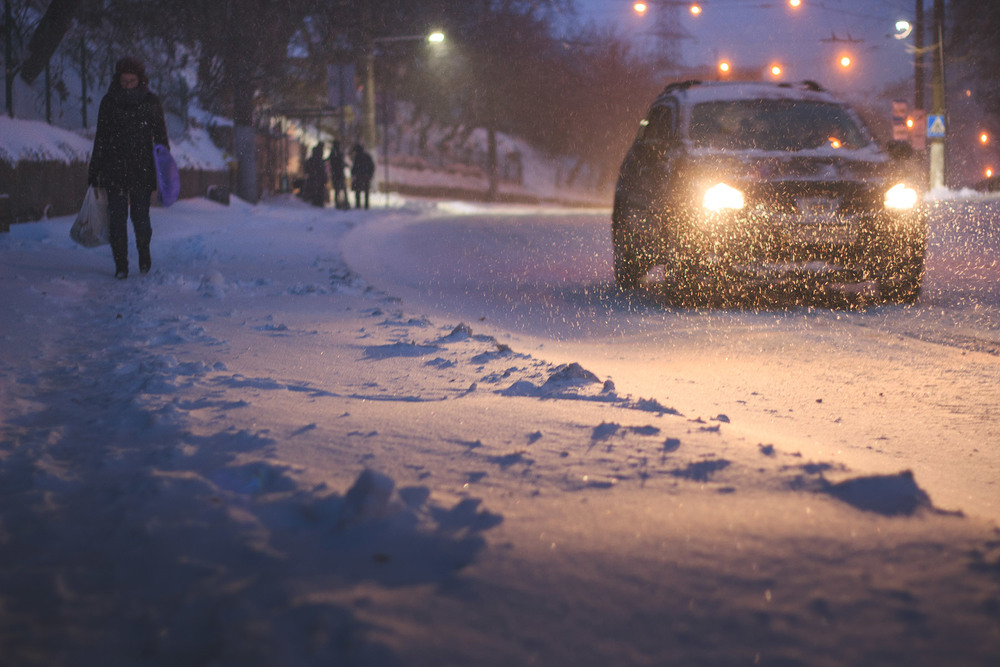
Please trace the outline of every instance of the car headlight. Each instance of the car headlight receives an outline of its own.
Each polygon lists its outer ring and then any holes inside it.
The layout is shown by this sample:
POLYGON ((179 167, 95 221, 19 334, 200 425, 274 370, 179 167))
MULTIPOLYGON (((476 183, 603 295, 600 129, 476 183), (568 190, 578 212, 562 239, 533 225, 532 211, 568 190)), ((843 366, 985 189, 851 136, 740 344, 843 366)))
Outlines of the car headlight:
POLYGON ((884 203, 887 208, 901 210, 913 209, 916 205, 918 200, 918 195, 916 191, 902 183, 899 183, 888 190, 885 195, 884 203))
POLYGON ((742 209, 745 204, 744 196, 742 192, 724 183, 718 183, 707 190, 704 195, 703 200, 703 207, 714 212, 726 210, 735 210, 742 209))

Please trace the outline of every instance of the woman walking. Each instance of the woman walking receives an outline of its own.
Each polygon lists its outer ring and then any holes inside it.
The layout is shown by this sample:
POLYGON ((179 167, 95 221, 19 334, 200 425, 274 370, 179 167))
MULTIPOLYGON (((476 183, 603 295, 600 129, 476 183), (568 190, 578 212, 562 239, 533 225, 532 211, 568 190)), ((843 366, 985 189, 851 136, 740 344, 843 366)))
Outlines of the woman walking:
POLYGON ((130 216, 133 224, 140 271, 147 274, 151 266, 150 243, 152 232, 149 211, 151 196, 157 185, 153 153, 154 144, 169 145, 161 102, 157 95, 150 91, 144 65, 138 59, 127 57, 118 61, 110 86, 99 107, 97 126, 88 174, 88 183, 92 186, 105 188, 108 196, 109 238, 115 264, 115 278, 126 279, 129 271, 127 222, 130 216))

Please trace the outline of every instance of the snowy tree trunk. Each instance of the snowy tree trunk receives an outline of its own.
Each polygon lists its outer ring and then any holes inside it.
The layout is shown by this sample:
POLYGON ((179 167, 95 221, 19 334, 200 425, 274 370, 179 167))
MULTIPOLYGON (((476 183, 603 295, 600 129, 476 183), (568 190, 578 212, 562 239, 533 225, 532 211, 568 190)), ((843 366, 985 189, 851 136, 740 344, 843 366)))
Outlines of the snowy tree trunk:
POLYGON ((253 124, 253 88, 248 77, 236 75, 234 79, 234 108, 233 112, 234 128, 234 149, 238 166, 237 195, 249 203, 258 202, 255 130, 253 124))
POLYGON ((252 126, 236 125, 234 129, 234 146, 238 167, 237 196, 251 203, 256 203, 258 200, 255 153, 255 131, 252 126))
POLYGON ((498 156, 496 131, 492 126, 488 128, 488 140, 487 167, 489 183, 489 188, 487 198, 490 202, 496 201, 499 188, 499 179, 498 156))
POLYGON ((75 16, 82 0, 52 0, 38 24, 28 43, 27 54, 20 71, 20 76, 26 83, 31 84, 44 71, 51 57, 58 47, 66 33, 72 25, 75 16))

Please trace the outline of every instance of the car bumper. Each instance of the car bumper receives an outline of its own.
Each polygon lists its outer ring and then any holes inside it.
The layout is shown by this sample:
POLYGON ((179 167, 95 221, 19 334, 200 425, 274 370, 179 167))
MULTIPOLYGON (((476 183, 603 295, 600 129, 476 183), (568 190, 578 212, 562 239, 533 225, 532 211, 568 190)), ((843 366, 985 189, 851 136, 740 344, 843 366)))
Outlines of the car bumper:
POLYGON ((674 237, 670 243, 690 260, 721 265, 756 265, 793 262, 802 263, 820 261, 847 267, 864 267, 871 257, 883 254, 891 246, 906 244, 922 244, 925 234, 924 216, 921 211, 887 211, 870 214, 803 215, 796 213, 766 211, 696 214, 688 216, 677 232, 664 234, 664 238, 674 237))

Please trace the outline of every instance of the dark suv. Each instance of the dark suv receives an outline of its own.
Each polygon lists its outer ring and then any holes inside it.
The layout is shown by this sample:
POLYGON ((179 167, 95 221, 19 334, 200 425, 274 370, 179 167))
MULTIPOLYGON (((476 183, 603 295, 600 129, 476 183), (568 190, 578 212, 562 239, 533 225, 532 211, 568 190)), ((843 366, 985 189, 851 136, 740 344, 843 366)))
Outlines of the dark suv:
POLYGON ((874 281, 884 301, 913 303, 921 290, 926 240, 925 215, 917 189, 904 178, 906 151, 895 144, 892 157, 876 144, 856 114, 814 83, 706 83, 688 81, 669 85, 654 101, 621 167, 616 189, 612 222, 615 280, 622 289, 638 287, 652 266, 663 265, 668 285, 697 292, 705 286, 805 271, 842 283, 874 281))

